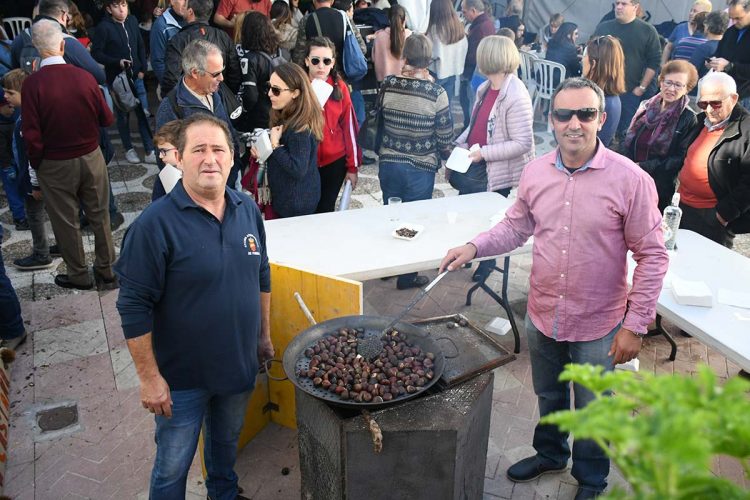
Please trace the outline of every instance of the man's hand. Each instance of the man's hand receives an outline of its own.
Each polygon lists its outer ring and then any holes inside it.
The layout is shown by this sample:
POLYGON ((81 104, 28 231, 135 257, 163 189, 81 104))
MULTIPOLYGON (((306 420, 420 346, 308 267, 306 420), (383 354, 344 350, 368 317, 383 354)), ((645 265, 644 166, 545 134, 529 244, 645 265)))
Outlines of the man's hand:
POLYGON ((36 201, 40 201, 43 199, 43 195, 41 190, 37 189, 32 189, 31 195, 36 201))
POLYGON ((133 63, 129 60, 125 59, 121 59, 119 64, 122 69, 124 69, 130 66, 133 63))
POLYGON ((271 341, 270 337, 261 336, 259 341, 258 350, 258 354, 259 360, 262 365, 265 361, 274 357, 275 351, 271 341))
POLYGON ((162 376, 160 374, 145 380, 141 380, 141 399, 143 407, 156 415, 162 415, 168 418, 172 417, 172 402, 169 387, 162 376))
POLYGON ((641 87, 637 86, 632 90, 632 94, 639 97, 643 96, 644 92, 645 92, 641 87))
POLYGON ((446 255, 441 261, 440 266, 439 273, 441 273, 445 270, 452 271, 459 268, 474 258, 477 252, 477 248, 473 244, 469 243, 468 244, 458 247, 449 250, 446 255))
POLYGON ((347 172, 345 179, 350 181, 352 185, 352 189, 353 191, 356 187, 358 178, 358 173, 356 172, 347 172))
POLYGON ((724 71, 725 68, 729 63, 728 59, 722 58, 713 57, 708 61, 707 66, 711 69, 718 71, 724 71))
POLYGON ((613 342, 607 355, 613 357, 613 364, 618 364, 625 363, 637 357, 640 351, 642 343, 642 338, 630 330, 624 328, 620 328, 615 335, 613 342))

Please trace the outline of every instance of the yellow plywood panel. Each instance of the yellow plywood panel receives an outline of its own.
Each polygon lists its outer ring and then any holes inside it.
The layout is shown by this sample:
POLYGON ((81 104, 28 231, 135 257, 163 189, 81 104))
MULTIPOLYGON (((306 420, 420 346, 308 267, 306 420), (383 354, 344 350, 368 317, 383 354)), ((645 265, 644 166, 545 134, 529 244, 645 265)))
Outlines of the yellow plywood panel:
MULTIPOLYGON (((293 296, 298 291, 318 322, 349 315, 360 315, 363 311, 362 283, 342 278, 323 276, 281 265, 271 264, 272 297, 271 310, 271 334, 277 358, 282 359, 287 345, 299 333, 311 325, 293 296)), ((292 428, 296 427, 294 387, 290 381, 281 382, 269 380, 270 401, 278 406, 278 410, 271 413, 271 421, 292 428)), ((285 376, 281 363, 274 363, 271 372, 272 376, 280 378, 285 376)))

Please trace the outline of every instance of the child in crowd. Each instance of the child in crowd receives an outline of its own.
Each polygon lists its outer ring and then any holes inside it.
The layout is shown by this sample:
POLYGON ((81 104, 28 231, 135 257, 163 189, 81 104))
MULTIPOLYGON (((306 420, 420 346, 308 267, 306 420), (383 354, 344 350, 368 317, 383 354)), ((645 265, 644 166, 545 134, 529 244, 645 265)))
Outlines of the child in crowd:
MULTIPOLYGON (((92 54, 95 60, 104 65, 108 84, 111 88, 115 78, 124 70, 134 82, 134 89, 141 106, 136 106, 133 110, 136 114, 145 152, 145 163, 156 163, 151 130, 147 119, 148 111, 148 101, 144 81, 147 65, 145 47, 136 18, 128 13, 128 4, 126 0, 104 0, 105 9, 109 15, 105 16, 96 28, 92 42, 92 54)), ((129 113, 116 109, 117 125, 126 154, 126 158, 129 163, 139 163, 140 159, 133 147, 130 136, 129 113)))
POLYGON ((182 171, 178 165, 177 149, 176 144, 180 132, 181 124, 181 120, 174 120, 164 124, 157 132, 154 136, 154 141, 160 160, 164 165, 161 169, 159 175, 154 184, 152 195, 152 202, 167 194, 173 189, 177 182, 182 176, 182 171))
POLYGON ((20 270, 35 270, 48 268, 54 265, 50 256, 50 248, 47 238, 45 223, 45 206, 40 188, 36 178, 36 173, 29 163, 25 151, 25 146, 21 131, 21 92, 23 84, 28 75, 22 69, 13 69, 4 76, 2 84, 7 101, 19 111, 12 135, 12 150, 18 173, 18 192, 23 198, 23 202, 32 239, 32 255, 14 260, 13 265, 20 270))
POLYGON ((20 113, 7 99, 0 90, 0 176, 7 197, 8 203, 16 230, 21 231, 29 230, 22 198, 18 190, 17 168, 13 160, 12 149, 12 138, 14 123, 20 113))

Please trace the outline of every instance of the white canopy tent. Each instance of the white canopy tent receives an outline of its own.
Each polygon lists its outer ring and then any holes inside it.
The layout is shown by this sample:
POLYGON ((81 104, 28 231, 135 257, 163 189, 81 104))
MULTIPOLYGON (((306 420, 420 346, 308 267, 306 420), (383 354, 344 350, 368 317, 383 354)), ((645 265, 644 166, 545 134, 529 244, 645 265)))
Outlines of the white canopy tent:
MULTIPOLYGON (((578 25, 579 33, 579 41, 586 41, 594 31, 599 21, 612 7, 612 2, 607 0, 598 1, 586 0, 525 0, 524 17, 527 31, 538 32, 548 23, 550 15, 554 13, 562 13, 566 21, 574 22, 578 25)), ((685 20, 694 0, 642 0, 642 7, 651 14, 650 23, 656 25, 666 21, 680 22, 685 20)), ((714 0, 714 9, 725 8, 724 0, 714 0)))

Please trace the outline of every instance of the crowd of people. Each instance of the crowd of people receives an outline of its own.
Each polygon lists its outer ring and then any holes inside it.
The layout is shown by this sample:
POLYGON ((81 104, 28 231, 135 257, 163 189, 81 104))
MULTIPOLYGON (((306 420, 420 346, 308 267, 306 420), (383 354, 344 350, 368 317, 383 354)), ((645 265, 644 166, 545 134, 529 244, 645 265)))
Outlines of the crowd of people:
MULTIPOLYGON (((259 362, 273 355, 269 332, 270 281, 263 220, 334 211, 343 184, 355 188, 363 160, 361 128, 371 132, 383 202, 431 199, 437 174, 455 146, 471 149, 469 170, 445 174, 459 195, 488 191, 507 197, 517 188, 517 198, 503 223, 447 255, 442 266, 453 270, 478 257, 502 254, 535 237, 527 321, 534 381, 542 415, 570 405, 568 389, 556 380, 566 361, 591 362, 610 368, 636 356, 651 320, 667 263, 659 215, 679 191, 683 226, 731 248, 735 234, 750 232, 750 35, 750 0, 728 0, 726 12, 700 0, 667 38, 641 17, 640 0, 616 0, 611 19, 601 21, 590 39, 578 43, 578 25, 556 13, 533 40, 514 1, 497 20, 486 0, 462 0, 459 13, 450 0, 434 0, 426 11, 386 2, 316 0, 302 8, 296 0, 173 0, 167 6, 138 2, 143 16, 155 15, 147 41, 127 0, 105 0, 76 7, 70 0, 39 0, 32 25, 9 44, 13 69, 2 78, 2 178, 16 229, 32 231, 33 253, 12 263, 21 271, 52 267, 52 256, 61 254, 68 272, 54 276, 58 286, 83 290, 120 288, 118 306, 141 384, 143 406, 156 416, 157 457, 152 478, 152 497, 184 497, 185 481, 204 413, 217 416, 206 438, 209 497, 236 498, 238 480, 232 469, 242 410, 252 389, 259 362), (161 172, 154 184, 153 201, 129 228, 116 264, 111 232, 121 224, 106 168, 114 153, 106 129, 116 122, 127 162, 157 164, 161 172), (531 87, 520 78, 521 53, 535 43, 566 69, 547 111, 558 146, 553 152, 535 160, 531 87), (377 96, 366 111, 359 60, 370 60, 377 96), (93 279, 86 264, 80 227, 91 226, 95 241, 93 279), (191 353, 191 342, 202 344, 204 324, 211 324, 216 341, 209 352, 191 353), (638 263, 631 291, 626 288, 625 254, 630 249, 638 263), (138 124, 143 157, 131 142, 131 115, 138 124), (603 263, 613 273, 604 281, 586 271, 603 263), (43 213, 48 213, 57 245, 48 244, 43 213), (152 72, 159 103, 148 100, 152 72), (357 24, 367 22, 375 29, 363 37, 357 24), (453 98, 463 113, 452 112, 453 98)), ((533 440, 537 454, 510 467, 508 477, 521 482, 564 468, 571 454, 565 434, 540 425, 533 440)), ((592 498, 604 490, 610 463, 595 443, 574 442, 572 475, 580 482, 577 498, 592 498)), ((0 321, 5 345, 16 346, 26 338, 18 302, 0 261, 0 321)), ((412 273, 397 277, 397 289, 422 287, 428 278, 412 273)), ((486 281, 495 264, 490 259, 476 266, 472 280, 486 281)), ((591 395, 576 387, 575 405, 584 406, 591 395)))

